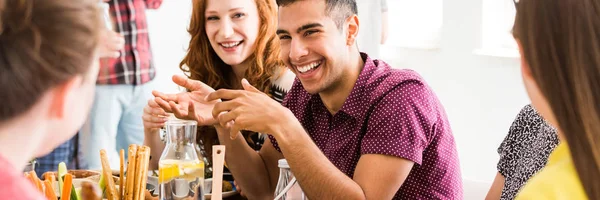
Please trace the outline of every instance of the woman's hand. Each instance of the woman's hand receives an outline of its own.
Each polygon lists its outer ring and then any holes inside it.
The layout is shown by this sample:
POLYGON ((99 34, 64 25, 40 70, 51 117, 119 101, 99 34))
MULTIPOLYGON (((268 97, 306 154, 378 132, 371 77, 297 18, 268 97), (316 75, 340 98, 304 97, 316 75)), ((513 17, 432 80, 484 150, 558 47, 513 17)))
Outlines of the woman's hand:
POLYGON ((154 99, 150 99, 152 100, 148 100, 148 104, 144 107, 142 118, 144 127, 144 129, 153 131, 159 129, 164 126, 165 123, 168 119, 168 113, 158 105, 154 99))
POLYGON ((153 99, 164 111, 174 114, 178 119, 196 120, 199 126, 206 126, 218 124, 218 121, 213 117, 212 112, 216 103, 221 102, 220 100, 206 101, 205 97, 209 94, 215 91, 213 88, 199 81, 190 79, 183 76, 173 76, 173 80, 176 84, 185 88, 189 91, 176 94, 165 94, 157 91, 153 91, 153 95, 157 98, 153 99))

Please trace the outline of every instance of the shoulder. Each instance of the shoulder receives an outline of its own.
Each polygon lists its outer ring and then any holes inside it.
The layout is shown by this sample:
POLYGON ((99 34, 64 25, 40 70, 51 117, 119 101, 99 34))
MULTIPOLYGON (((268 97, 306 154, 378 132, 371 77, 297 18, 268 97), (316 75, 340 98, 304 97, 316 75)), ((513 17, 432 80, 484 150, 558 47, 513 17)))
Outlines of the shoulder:
POLYGON ((284 67, 282 67, 280 71, 277 72, 275 76, 272 77, 271 82, 273 86, 281 88, 281 90, 286 91, 286 92, 290 90, 294 82, 295 78, 295 74, 288 69, 284 67))
POLYGON ((370 102, 374 105, 385 99, 394 103, 401 104, 409 104, 413 103, 428 104, 437 104, 437 98, 434 93, 422 77, 415 71, 408 69, 393 69, 386 63, 380 60, 374 60, 374 62, 377 66, 373 71, 366 84, 366 90, 370 97, 370 102))
POLYGON ((544 122, 543 119, 537 112, 533 107, 531 104, 524 106, 518 114, 515 120, 517 122, 524 122, 540 124, 544 122))
POLYGON ((387 63, 381 60, 373 60, 373 62, 376 66, 373 70, 367 81, 367 87, 375 89, 384 92, 403 87, 406 87, 406 85, 411 85, 415 84, 417 85, 426 86, 424 79, 417 72, 410 69, 397 69, 393 68, 387 63))
POLYGON ((282 68, 280 69, 284 71, 278 71, 275 76, 272 77, 271 82, 271 88, 270 92, 273 98, 274 99, 279 102, 282 102, 287 95, 287 94, 291 89, 293 85, 295 78, 295 74, 288 69, 286 68, 282 68))
POLYGON ((445 112, 441 103, 433 91, 418 73, 412 70, 404 69, 393 69, 381 61, 375 60, 377 66, 367 81, 365 88, 365 97, 369 100, 365 103, 369 106, 367 118, 375 122, 379 119, 395 120, 399 123, 411 123, 413 128, 417 128, 417 126, 427 127, 436 124, 440 126, 444 126, 448 124, 445 116, 445 112))
POLYGON ((543 142, 547 140, 546 142, 553 143, 557 143, 558 140, 555 128, 548 124, 538 113, 531 105, 525 105, 521 110, 516 117, 509 128, 509 132, 504 141, 503 140, 503 145, 520 142, 527 142, 527 143, 535 141, 543 142))
MULTIPOLYGON (((289 106, 300 106, 296 105, 307 99, 310 98, 310 94, 305 91, 300 81, 291 70, 286 67, 282 67, 280 72, 276 73, 277 75, 273 77, 271 81, 273 86, 272 93, 278 91, 283 94, 281 101, 283 105, 289 108, 289 106), (292 101, 294 103, 288 103, 292 101)), ((274 98, 277 96, 273 93, 274 98)))
POLYGON ((556 165, 548 166, 541 171, 529 181, 518 195, 516 199, 539 199, 541 193, 547 199, 587 199, 585 192, 572 162, 566 161, 564 162, 556 163, 556 165))

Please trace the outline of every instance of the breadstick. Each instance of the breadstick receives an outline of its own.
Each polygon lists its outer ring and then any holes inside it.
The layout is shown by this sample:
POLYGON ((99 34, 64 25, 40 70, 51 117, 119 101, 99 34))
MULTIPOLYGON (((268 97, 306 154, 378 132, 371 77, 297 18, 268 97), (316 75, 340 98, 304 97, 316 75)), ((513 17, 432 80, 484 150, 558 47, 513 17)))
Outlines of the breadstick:
POLYGON ((120 168, 119 185, 119 190, 118 199, 121 200, 124 198, 124 178, 125 180, 124 173, 124 151, 122 148, 120 151, 120 168))
POLYGON ((145 195, 147 179, 147 175, 150 153, 150 148, 147 146, 143 146, 139 152, 138 150, 138 154, 142 159, 139 161, 141 162, 140 167, 136 170, 139 170, 137 172, 140 176, 141 177, 141 181, 138 186, 139 190, 139 199, 137 200, 143 200, 145 199, 145 195))
POLYGON ((132 199, 136 200, 140 200, 141 193, 142 187, 141 189, 140 185, 142 181, 142 175, 141 171, 144 169, 142 169, 143 157, 143 153, 142 153, 144 149, 143 147, 139 147, 137 152, 135 160, 136 160, 135 174, 134 177, 134 198, 132 199))
POLYGON ((72 187, 72 178, 73 178, 71 174, 68 173, 64 175, 63 189, 61 195, 61 200, 70 200, 72 187))
POLYGON ((137 151, 138 147, 136 144, 132 144, 129 146, 128 153, 128 162, 126 179, 125 196, 125 200, 133 200, 134 194, 133 196, 134 189, 134 185, 135 181, 134 180, 134 176, 136 172, 135 168, 136 164, 136 160, 135 158, 137 154, 137 151))
POLYGON ((52 180, 49 179, 49 178, 44 181, 45 191, 45 195, 48 200, 56 200, 58 199, 55 193, 55 191, 52 185, 52 180))
POLYGON ((105 178, 107 184, 106 189, 107 200, 116 200, 118 196, 115 190, 115 185, 114 180, 112 174, 112 170, 109 163, 106 151, 103 148, 100 152, 102 168, 102 172, 105 178))

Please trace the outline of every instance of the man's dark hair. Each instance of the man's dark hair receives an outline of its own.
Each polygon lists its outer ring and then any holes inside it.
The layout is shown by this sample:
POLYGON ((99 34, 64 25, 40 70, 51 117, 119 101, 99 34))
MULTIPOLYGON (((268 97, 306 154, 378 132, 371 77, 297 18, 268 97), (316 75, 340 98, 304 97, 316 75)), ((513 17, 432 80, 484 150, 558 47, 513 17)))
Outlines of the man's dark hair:
MULTIPOLYGON (((332 18, 336 24, 336 25, 340 30, 344 22, 350 16, 358 14, 356 0, 324 0, 326 4, 326 8, 325 10, 326 14, 332 18)), ((284 7, 294 3, 298 1, 303 1, 301 0, 276 0, 278 7, 284 7)))

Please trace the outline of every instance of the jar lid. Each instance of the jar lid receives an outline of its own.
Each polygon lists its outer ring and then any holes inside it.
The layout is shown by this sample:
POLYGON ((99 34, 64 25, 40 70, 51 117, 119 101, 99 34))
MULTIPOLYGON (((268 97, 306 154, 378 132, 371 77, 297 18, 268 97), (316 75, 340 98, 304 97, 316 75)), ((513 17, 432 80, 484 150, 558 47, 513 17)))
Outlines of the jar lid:
POLYGON ((278 164, 279 168, 288 168, 288 169, 290 168, 286 159, 280 159, 279 161, 278 159, 278 164))

